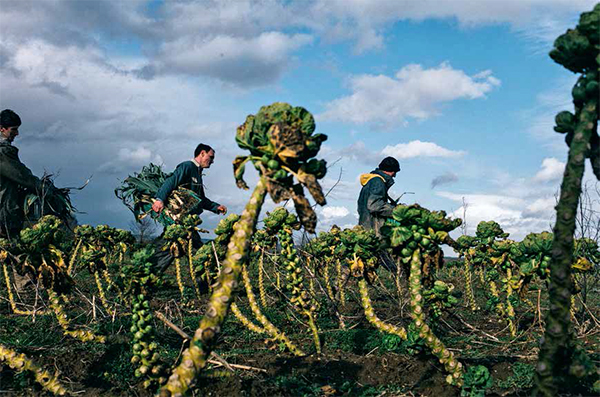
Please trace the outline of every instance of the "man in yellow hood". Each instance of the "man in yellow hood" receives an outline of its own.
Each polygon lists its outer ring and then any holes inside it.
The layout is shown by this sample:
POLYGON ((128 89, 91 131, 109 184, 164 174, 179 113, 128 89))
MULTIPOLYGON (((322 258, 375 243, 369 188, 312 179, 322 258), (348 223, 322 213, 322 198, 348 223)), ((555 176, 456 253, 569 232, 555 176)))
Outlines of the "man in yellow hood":
POLYGON ((370 173, 361 175, 360 180, 362 187, 358 200, 359 225, 365 228, 374 230, 377 235, 380 236, 380 228, 391 215, 396 203, 389 197, 388 192, 390 188, 394 183, 394 178, 400 169, 399 161, 392 157, 387 157, 382 160, 377 169, 370 173))

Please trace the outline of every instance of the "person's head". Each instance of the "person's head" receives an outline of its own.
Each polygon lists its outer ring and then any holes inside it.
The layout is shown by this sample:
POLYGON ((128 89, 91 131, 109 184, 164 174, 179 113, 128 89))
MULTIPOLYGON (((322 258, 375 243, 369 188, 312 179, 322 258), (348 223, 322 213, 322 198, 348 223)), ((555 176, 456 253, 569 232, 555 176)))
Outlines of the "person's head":
POLYGON ((378 167, 378 169, 390 176, 395 177, 397 172, 400 171, 400 167, 399 163, 395 158, 391 157, 385 157, 380 163, 378 167))
POLYGON ((0 114, 0 133, 2 137, 6 139, 10 142, 12 142, 19 132, 18 130, 21 124, 21 120, 19 116, 13 111, 9 109, 4 109, 0 114))
POLYGON ((208 145, 201 143, 195 148, 194 154, 194 159, 199 163, 202 168, 209 168, 212 163, 213 163, 215 155, 214 149, 208 145))

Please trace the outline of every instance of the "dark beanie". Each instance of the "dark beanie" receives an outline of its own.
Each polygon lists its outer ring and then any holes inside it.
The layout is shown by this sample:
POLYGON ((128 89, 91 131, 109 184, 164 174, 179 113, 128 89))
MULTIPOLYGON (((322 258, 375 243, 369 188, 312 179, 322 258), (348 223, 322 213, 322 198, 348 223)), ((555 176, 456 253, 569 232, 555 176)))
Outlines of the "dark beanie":
POLYGON ((0 126, 6 128, 13 127, 17 127, 21 125, 21 120, 19 116, 13 111, 9 109, 6 109, 1 112, 0 113, 0 126))
POLYGON ((400 167, 399 163, 395 158, 391 157, 385 157, 381 162, 378 167, 379 170, 384 171, 392 172, 396 172, 400 171, 400 167))

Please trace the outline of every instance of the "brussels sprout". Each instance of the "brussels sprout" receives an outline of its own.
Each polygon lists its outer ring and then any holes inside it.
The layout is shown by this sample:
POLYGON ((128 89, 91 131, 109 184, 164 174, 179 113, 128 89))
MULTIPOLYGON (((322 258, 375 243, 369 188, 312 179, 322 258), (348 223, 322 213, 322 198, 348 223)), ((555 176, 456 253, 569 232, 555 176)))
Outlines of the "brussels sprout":
POLYGON ((600 93, 600 87, 598 82, 596 81, 589 81, 586 85, 585 89, 586 93, 589 98, 596 99, 599 97, 600 93))
POLYGON ((269 160, 267 164, 267 167, 272 170, 276 170, 280 168, 280 165, 278 161, 273 159, 274 160, 269 160))
POLYGON ((282 179, 286 177, 288 175, 286 171, 282 169, 281 169, 276 172, 275 173, 273 176, 275 179, 282 179))
POLYGON ((571 112, 567 111, 561 111, 556 115, 555 119, 556 125, 554 128, 555 131, 561 133, 566 133, 574 131, 575 123, 575 116, 571 112))
POLYGON ((586 93, 586 89, 581 85, 575 85, 572 90, 572 94, 573 100, 575 104, 580 104, 584 102, 586 102, 585 101, 587 97, 586 93))

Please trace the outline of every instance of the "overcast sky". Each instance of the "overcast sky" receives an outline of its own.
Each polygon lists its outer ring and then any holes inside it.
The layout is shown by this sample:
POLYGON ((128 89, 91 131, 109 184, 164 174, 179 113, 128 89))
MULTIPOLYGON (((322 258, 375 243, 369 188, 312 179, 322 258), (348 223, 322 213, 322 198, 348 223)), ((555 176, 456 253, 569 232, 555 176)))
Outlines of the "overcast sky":
MULTIPOLYGON (((384 156, 396 156, 402 168, 390 193, 395 198, 406 192, 401 201, 463 216, 463 202, 467 203, 466 219, 471 235, 479 220, 497 220, 513 239, 521 239, 525 234, 549 229, 567 152, 562 136, 552 131, 554 115, 561 110, 573 110, 569 94, 576 77, 546 56, 555 38, 577 22, 580 13, 591 10, 596 1, 578 0, 312 0, 118 1, 0 0, 0 107, 14 109, 24 121, 16 142, 22 159, 38 176, 45 171, 58 174, 57 186, 77 186, 93 175, 89 186, 73 195, 80 222, 126 228, 134 217, 112 193, 120 181, 150 162, 162 164, 169 172, 180 162, 191 158, 196 145, 202 141, 216 148, 216 161, 206 173, 207 196, 240 213, 250 194, 235 187, 231 163, 235 156, 244 153, 234 142, 235 128, 260 107, 280 100, 309 109, 317 118, 317 131, 330 136, 320 155, 331 165, 323 183, 327 191, 341 178, 328 197, 328 206, 319 209, 319 230, 357 224, 358 175, 373 170, 384 156)), ((204 227, 213 228, 220 217, 206 213, 204 227)))

